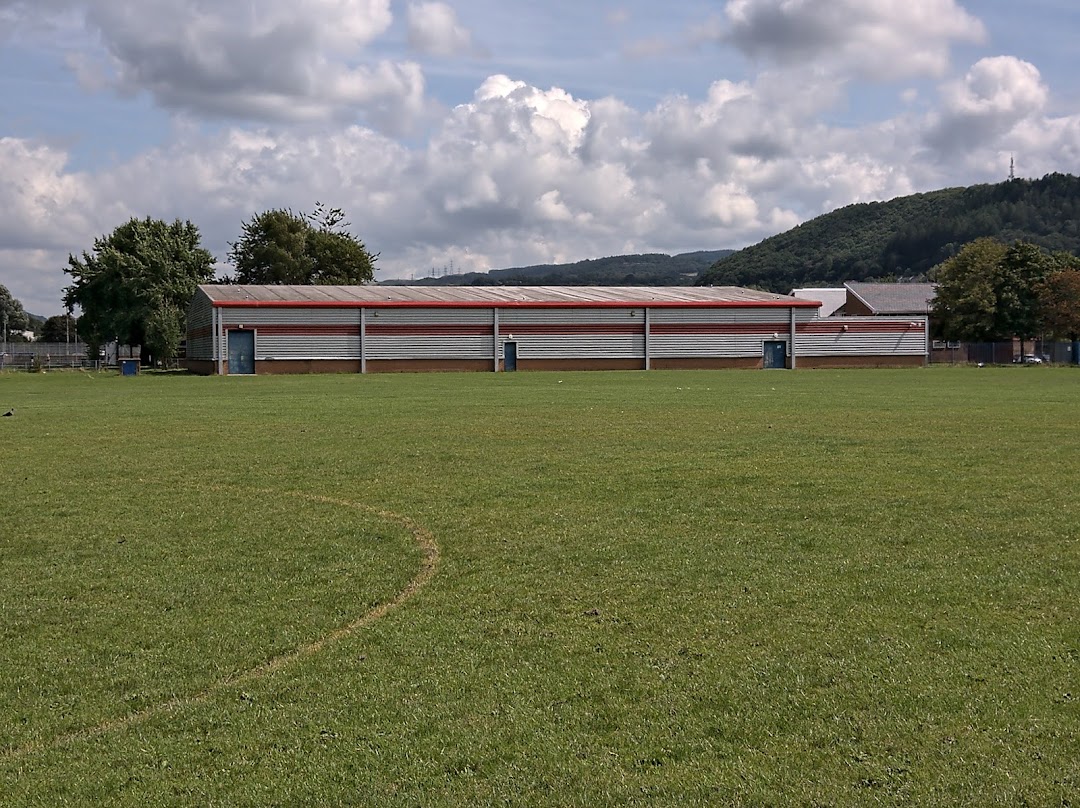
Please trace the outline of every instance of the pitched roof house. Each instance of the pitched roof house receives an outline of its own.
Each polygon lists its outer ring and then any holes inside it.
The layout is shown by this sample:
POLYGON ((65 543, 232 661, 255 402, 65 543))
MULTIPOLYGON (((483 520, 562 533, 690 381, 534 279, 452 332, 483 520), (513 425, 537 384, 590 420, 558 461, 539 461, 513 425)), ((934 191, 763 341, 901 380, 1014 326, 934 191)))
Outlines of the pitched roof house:
POLYGON ((885 315, 900 316, 926 315, 930 313, 930 308, 936 292, 935 283, 878 283, 848 282, 843 285, 848 294, 842 313, 848 316, 881 316, 885 315))

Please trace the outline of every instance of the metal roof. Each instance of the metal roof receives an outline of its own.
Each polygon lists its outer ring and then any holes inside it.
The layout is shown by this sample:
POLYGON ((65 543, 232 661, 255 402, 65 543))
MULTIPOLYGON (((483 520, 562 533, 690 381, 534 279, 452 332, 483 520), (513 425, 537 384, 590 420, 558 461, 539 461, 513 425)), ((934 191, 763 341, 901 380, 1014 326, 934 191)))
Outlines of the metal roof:
POLYGON ((646 307, 817 307, 819 302, 735 287, 676 287, 448 286, 444 287, 412 286, 226 285, 200 285, 199 289, 217 307, 520 307, 524 308, 641 306, 646 307))
POLYGON ((929 312, 931 302, 936 294, 936 285, 931 283, 875 283, 849 282, 844 286, 868 307, 873 313, 882 315, 895 314, 925 314, 929 312))

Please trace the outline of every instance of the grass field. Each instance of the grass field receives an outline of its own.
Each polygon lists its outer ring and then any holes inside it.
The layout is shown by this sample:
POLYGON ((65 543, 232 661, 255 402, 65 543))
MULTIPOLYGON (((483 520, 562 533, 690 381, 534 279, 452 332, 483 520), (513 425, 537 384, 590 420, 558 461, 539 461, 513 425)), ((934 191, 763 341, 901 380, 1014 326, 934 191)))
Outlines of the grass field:
POLYGON ((570 373, 208 378, 150 374, 133 378, 75 373, 0 375, 0 442, 0 805, 679 805, 1080 804, 1080 373, 1071 368, 1016 368, 885 371, 570 373))

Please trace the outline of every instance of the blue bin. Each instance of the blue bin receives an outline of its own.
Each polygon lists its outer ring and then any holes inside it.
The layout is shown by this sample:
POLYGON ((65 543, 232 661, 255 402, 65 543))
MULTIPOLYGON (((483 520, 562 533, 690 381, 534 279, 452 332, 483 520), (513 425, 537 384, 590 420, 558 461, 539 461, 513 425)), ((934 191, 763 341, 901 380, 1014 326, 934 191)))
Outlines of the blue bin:
POLYGON ((119 359, 121 376, 134 376, 138 374, 139 370, 139 359, 119 359))

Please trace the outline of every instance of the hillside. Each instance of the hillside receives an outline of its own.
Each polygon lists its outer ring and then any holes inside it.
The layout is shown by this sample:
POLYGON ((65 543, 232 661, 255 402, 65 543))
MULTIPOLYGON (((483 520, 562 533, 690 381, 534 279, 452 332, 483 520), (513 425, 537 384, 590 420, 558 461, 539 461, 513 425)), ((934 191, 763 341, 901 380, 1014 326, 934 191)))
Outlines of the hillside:
POLYGON ((998 184, 949 189, 897 198, 888 202, 856 204, 825 214, 718 261, 699 278, 698 285, 726 285, 749 286, 784 294, 799 286, 830 285, 894 276, 919 278, 973 239, 989 236, 1008 242, 1023 238, 1052 251, 1080 252, 1080 177, 1053 173, 1039 180, 1016 179, 998 184))
POLYGON ((731 254, 733 250, 720 250, 685 253, 673 256, 664 254, 645 254, 614 256, 565 264, 548 264, 495 270, 485 273, 476 272, 406 280, 397 279, 382 282, 387 285, 508 285, 621 286, 634 285, 657 286, 690 286, 706 270, 718 260, 731 254))

